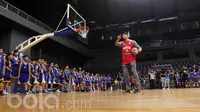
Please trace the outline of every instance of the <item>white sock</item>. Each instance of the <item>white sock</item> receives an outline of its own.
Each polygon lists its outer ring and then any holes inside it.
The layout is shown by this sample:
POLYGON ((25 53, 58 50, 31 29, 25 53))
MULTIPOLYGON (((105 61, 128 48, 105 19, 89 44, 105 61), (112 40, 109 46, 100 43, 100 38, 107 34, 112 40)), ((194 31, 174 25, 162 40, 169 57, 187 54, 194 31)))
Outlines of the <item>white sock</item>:
POLYGON ((36 85, 34 85, 34 87, 32 89, 33 92, 36 92, 36 85))
POLYGON ((50 89, 52 92, 53 88, 53 84, 51 84, 50 89))
POLYGON ((9 85, 6 89, 6 90, 9 94, 11 91, 10 92, 11 88, 9 85))

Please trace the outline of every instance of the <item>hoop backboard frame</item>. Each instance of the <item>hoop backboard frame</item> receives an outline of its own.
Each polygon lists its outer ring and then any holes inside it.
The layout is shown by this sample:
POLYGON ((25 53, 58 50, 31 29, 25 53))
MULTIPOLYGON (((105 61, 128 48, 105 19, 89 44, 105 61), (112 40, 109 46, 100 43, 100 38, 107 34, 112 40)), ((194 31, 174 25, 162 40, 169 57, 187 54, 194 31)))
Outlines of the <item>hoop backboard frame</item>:
POLYGON ((87 34, 89 30, 89 27, 86 26, 86 21, 73 7, 69 4, 68 3, 67 9, 64 14, 56 30, 56 32, 62 31, 68 29, 70 29, 77 33, 83 38, 87 38, 87 34), (65 18, 66 18, 66 27, 60 30, 58 30, 62 23, 65 18), (77 29, 81 29, 79 28, 84 28, 84 29, 80 31, 82 32, 77 32, 77 29), (76 17, 71 17, 74 16, 76 17), (71 12, 71 16, 70 14, 71 12), (73 12, 73 16, 72 14, 73 12))

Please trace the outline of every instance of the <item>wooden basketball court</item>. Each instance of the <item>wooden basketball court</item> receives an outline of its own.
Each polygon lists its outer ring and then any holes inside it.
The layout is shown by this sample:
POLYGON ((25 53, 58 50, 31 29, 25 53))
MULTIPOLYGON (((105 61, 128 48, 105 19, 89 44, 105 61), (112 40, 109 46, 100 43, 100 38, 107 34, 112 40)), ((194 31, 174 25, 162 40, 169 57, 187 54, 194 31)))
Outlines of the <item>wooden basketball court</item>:
MULTIPOLYGON (((38 105, 32 109, 27 109, 23 104, 19 108, 13 109, 8 106, 8 96, 0 96, 0 112, 200 112, 200 89, 175 89, 171 90, 144 90, 142 94, 125 94, 120 91, 113 91, 99 92, 77 93, 71 93, 49 94, 43 94, 31 95, 38 99, 38 102, 29 97, 27 100, 27 104, 32 105, 38 105), (58 100, 58 107, 54 109, 47 108, 43 102, 48 95, 55 95, 58 100)), ((50 105, 57 105, 56 101, 52 98, 51 98, 46 101, 50 105)), ((9 101, 14 105, 18 102, 17 98, 13 98, 9 101)), ((25 97, 24 95, 20 95, 20 98, 24 99, 25 97)))

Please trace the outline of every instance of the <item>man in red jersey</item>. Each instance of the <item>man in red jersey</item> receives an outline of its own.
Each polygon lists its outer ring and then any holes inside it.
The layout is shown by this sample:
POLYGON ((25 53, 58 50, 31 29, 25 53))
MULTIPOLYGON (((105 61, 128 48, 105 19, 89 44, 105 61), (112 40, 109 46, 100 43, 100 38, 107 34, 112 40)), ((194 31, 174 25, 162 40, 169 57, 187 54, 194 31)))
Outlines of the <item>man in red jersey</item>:
POLYGON ((140 81, 136 68, 136 55, 142 51, 142 48, 138 45, 136 41, 132 40, 129 39, 128 32, 127 32, 123 33, 124 34, 118 36, 116 41, 115 44, 117 46, 122 48, 122 68, 124 79, 126 86, 126 92, 127 92, 131 93, 130 80, 129 75, 130 77, 130 72, 129 68, 131 68, 131 71, 133 74, 135 82, 135 91, 133 92, 138 93, 140 93, 141 89, 140 88, 140 81), (122 37, 124 41, 119 42, 121 38, 122 37), (137 50, 134 50, 135 49, 137 50))

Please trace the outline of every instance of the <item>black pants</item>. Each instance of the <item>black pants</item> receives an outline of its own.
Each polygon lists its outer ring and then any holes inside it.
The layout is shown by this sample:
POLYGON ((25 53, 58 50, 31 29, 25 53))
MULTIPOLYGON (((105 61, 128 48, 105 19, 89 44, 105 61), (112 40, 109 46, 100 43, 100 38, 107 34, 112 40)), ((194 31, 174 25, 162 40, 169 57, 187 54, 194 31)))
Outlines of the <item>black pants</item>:
POLYGON ((161 89, 162 88, 161 84, 162 85, 160 80, 158 78, 156 81, 156 89, 161 89))
POLYGON ((131 90, 134 90, 134 84, 131 84, 131 90))
POLYGON ((183 75, 182 78, 182 87, 185 88, 186 88, 187 75, 183 75))
POLYGON ((156 83, 155 79, 150 79, 150 89, 155 89, 156 87, 156 83))
POLYGON ((109 82, 107 82, 107 89, 111 87, 111 83, 109 82))
POLYGON ((178 88, 178 84, 176 79, 174 80, 175 82, 175 88, 178 88))

